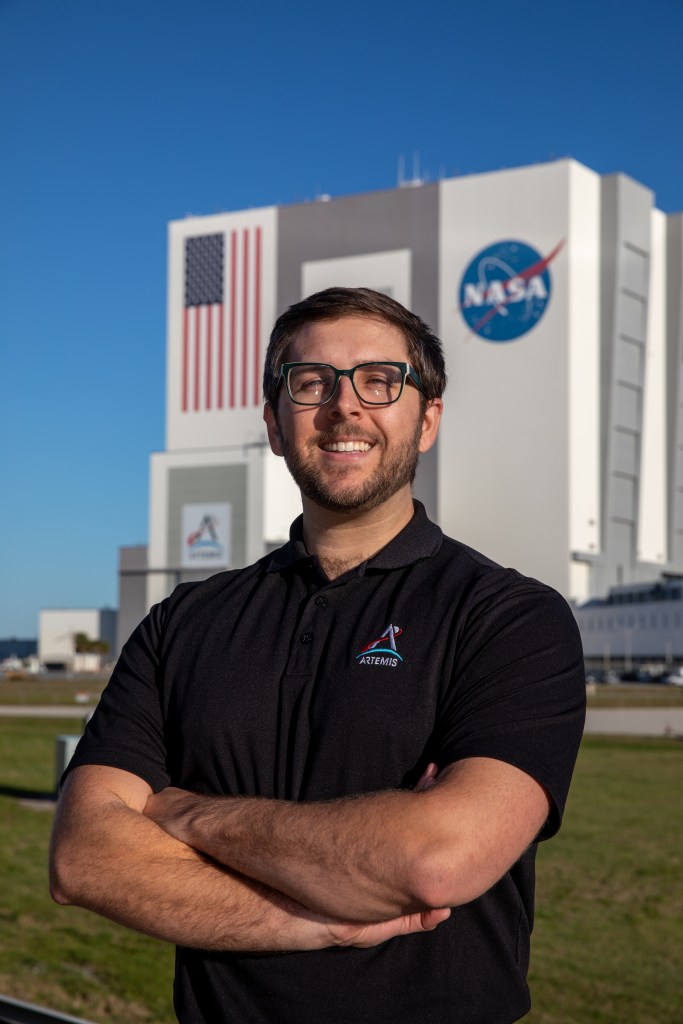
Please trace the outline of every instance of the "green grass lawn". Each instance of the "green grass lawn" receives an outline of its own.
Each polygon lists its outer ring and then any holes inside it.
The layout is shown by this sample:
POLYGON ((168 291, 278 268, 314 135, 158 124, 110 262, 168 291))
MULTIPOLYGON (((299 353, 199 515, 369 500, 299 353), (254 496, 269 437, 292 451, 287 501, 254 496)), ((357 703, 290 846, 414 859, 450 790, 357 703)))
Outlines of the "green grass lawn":
POLYGON ((87 695, 88 703, 96 703, 107 681, 103 677, 84 675, 78 678, 56 677, 37 675, 18 680, 0 678, 0 705, 65 705, 81 703, 79 698, 87 695))
POLYGON ((592 708, 672 707, 683 707, 683 687, 665 685, 624 683, 620 684, 597 685, 594 690, 588 691, 588 706, 592 708))
POLYGON ((681 1024, 683 1016, 683 816, 680 812, 683 775, 683 745, 676 741, 587 737, 582 745, 562 831, 556 839, 540 847, 536 926, 533 937, 530 981, 534 1005, 528 1024, 681 1024))
MULTIPOLYGON (((0 705, 79 705, 87 697, 86 704, 96 704, 106 683, 106 677, 85 675, 74 677, 38 675, 17 680, 0 678, 0 705)), ((589 707, 603 708, 624 707, 648 707, 683 706, 683 687, 648 684, 644 685, 630 684, 596 685, 588 695, 589 707)))
MULTIPOLYGON (((683 745, 674 741, 587 737, 583 744, 562 832, 539 850, 537 916, 532 945, 531 985, 534 1008, 526 1020, 531 1024, 679 1024, 683 1018, 683 817, 680 813, 683 745)), ((58 721, 0 718, 0 870, 4 883, 0 896, 0 992, 90 1019, 101 1024, 169 1024, 175 1019, 171 1009, 172 950, 163 944, 134 934, 83 910, 55 906, 48 897, 46 861, 52 809, 45 801, 28 806, 11 794, 14 789, 49 792, 54 784, 54 736, 80 730, 80 719, 58 721)))
POLYGON ((0 896, 0 993, 99 1022, 114 1024, 171 1024, 175 1019, 171 1004, 173 949, 165 944, 137 934, 80 909, 59 907, 50 900, 47 887, 47 851, 53 816, 52 804, 44 800, 28 804, 7 793, 13 789, 32 790, 39 795, 53 790, 55 737, 62 733, 81 733, 82 719, 64 720, 0 719, 0 877, 4 880, 0 896))

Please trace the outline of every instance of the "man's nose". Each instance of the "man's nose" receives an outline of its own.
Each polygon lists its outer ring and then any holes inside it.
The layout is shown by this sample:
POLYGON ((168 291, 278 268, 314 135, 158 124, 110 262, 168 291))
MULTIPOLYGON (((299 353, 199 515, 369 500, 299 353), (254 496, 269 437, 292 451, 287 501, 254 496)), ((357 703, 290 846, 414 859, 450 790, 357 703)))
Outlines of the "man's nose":
POLYGON ((351 415, 360 413, 362 410, 362 405, 354 389, 351 379, 346 376, 340 376, 334 395, 322 408, 328 411, 329 415, 351 415))

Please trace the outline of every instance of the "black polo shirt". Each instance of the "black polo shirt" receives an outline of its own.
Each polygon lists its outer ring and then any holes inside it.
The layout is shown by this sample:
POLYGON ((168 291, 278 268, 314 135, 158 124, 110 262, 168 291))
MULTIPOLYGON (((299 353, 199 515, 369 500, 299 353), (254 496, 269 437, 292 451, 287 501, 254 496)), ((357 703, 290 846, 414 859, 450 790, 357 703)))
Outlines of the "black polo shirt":
MULTIPOLYGON (((469 756, 491 756, 522 768, 546 787, 553 804, 544 838, 558 829, 583 726, 585 695, 582 653, 573 614, 559 594, 444 536, 419 503, 408 526, 373 558, 330 582, 303 545, 301 518, 294 523, 289 544, 247 568, 219 574, 202 583, 181 585, 148 615, 129 640, 70 766, 95 763, 122 768, 142 777, 156 790, 170 784, 208 794, 241 794, 309 801, 414 785, 429 760, 441 766, 469 756)), ((177 959, 176 1008, 182 1024, 228 1022, 446 1024, 509 1024, 528 1011, 527 968, 533 910, 534 848, 488 893, 455 912, 432 933, 396 938, 374 948, 266 955, 217 954, 180 948, 177 959)))

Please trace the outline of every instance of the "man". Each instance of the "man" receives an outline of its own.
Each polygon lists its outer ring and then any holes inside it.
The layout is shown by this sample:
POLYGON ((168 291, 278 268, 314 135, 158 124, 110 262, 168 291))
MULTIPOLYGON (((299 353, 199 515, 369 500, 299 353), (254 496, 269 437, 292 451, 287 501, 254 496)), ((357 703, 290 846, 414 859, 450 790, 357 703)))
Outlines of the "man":
POLYGON ((273 329, 264 371, 265 419, 272 450, 285 458, 302 494, 303 516, 293 524, 290 543, 254 565, 177 588, 133 633, 72 762, 60 799, 51 858, 52 893, 59 902, 75 903, 178 945, 174 1006, 181 1022, 215 1022, 509 1024, 529 1010, 526 975, 533 910, 534 841, 557 832, 582 729, 585 695, 582 655, 572 615, 559 595, 443 536, 410 494, 417 460, 436 441, 446 377, 440 343, 421 320, 389 298, 365 289, 336 289, 317 294, 285 311, 273 329))

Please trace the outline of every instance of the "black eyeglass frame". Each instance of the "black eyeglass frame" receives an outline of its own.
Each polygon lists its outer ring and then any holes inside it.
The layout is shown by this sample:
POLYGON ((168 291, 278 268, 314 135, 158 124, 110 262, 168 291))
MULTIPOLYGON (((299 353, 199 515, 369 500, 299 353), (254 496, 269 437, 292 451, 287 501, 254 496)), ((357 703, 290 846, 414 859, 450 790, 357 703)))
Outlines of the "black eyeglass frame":
POLYGON ((358 364, 348 369, 339 369, 329 363, 303 361, 285 363, 281 365, 277 386, 284 380, 288 396, 293 403, 301 406, 314 407, 320 407, 330 401, 336 393, 340 379, 343 375, 350 379, 354 392, 363 404, 375 406, 385 406, 393 404, 399 400, 407 381, 411 381, 421 394, 425 394, 420 377, 409 363, 389 360, 373 360, 358 364), (389 401, 373 402, 360 395, 355 384, 354 375, 356 371, 369 366, 390 366, 399 369, 401 373, 401 387, 397 396, 389 401), (303 366, 326 368, 333 371, 336 376, 330 393, 323 401, 314 403, 308 402, 302 402, 293 397, 290 387, 289 376, 292 369, 303 366))

